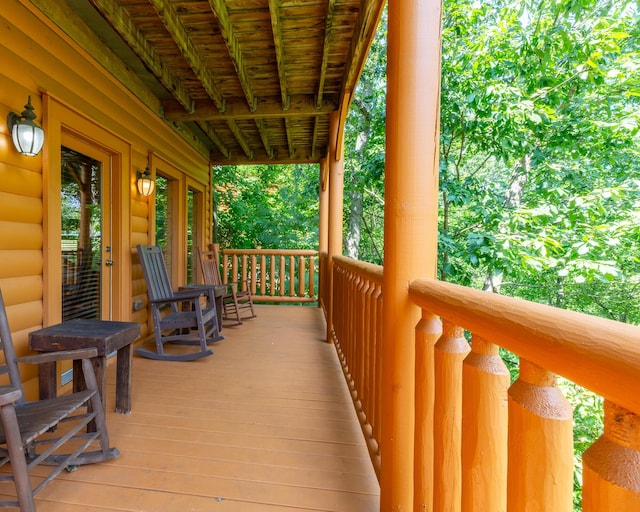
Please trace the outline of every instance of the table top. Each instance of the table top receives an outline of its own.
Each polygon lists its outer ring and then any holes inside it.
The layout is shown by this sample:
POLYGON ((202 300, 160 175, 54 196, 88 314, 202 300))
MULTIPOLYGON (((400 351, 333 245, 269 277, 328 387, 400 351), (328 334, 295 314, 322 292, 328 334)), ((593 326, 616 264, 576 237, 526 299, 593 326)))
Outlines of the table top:
POLYGON ((103 356, 130 344, 140 336, 140 324, 133 322, 110 321, 83 319, 74 319, 37 330, 29 333, 29 345, 31 350, 46 352, 96 347, 99 356, 103 356))

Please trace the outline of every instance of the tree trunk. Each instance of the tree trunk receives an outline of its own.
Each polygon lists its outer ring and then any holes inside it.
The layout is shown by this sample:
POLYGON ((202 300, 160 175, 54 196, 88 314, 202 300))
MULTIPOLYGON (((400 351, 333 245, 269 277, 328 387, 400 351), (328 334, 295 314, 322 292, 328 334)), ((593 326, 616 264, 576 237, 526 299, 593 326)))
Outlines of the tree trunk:
MULTIPOLYGON (((523 192, 525 187, 530 170, 530 158, 527 156, 523 156, 516 170, 509 187, 505 195, 505 207, 508 209, 514 209, 520 206, 523 192)), ((486 275, 483 290, 499 294, 503 278, 502 271, 493 267, 489 267, 486 275)))

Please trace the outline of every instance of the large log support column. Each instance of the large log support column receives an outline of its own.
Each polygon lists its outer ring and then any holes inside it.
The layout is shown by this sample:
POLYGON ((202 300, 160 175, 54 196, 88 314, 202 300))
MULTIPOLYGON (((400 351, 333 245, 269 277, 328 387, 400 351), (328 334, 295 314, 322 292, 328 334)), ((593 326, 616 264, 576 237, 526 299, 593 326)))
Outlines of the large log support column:
POLYGON ((343 193, 344 174, 343 165, 344 164, 342 147, 338 147, 338 132, 340 117, 338 112, 333 112, 330 118, 329 176, 329 208, 327 268, 327 295, 328 300, 327 309, 327 341, 332 342, 333 316, 332 298, 333 292, 333 256, 342 255, 343 193))
POLYGON ((320 175, 319 210, 319 278, 318 301, 318 306, 323 308, 326 316, 327 312, 327 300, 328 266, 327 262, 328 244, 329 189, 328 188, 329 174, 327 157, 320 160, 320 167, 319 171, 320 175))
MULTIPOLYGON (((420 317, 420 310, 409 301, 408 284, 417 277, 436 277, 437 237, 438 162, 440 75, 440 48, 441 4, 439 0, 388 0, 388 72, 385 187, 385 244, 383 290, 384 301, 382 350, 383 372, 382 394, 381 487, 381 511, 413 511, 415 341, 414 328, 420 317)), ((432 504, 427 503, 424 510, 432 510, 432 504)))

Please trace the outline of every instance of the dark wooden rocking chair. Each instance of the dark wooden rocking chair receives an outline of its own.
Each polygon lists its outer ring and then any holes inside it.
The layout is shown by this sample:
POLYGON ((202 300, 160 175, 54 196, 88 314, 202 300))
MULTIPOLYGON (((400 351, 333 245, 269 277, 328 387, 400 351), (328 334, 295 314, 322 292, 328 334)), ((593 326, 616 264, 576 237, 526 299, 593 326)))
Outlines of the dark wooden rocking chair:
POLYGON ((170 282, 160 247, 138 245, 137 249, 145 279, 153 317, 156 347, 155 352, 139 348, 134 352, 150 359, 180 361, 189 361, 212 355, 213 351, 206 346, 224 339, 220 334, 215 304, 214 287, 203 287, 182 291, 173 291, 170 282), (200 351, 186 354, 168 354, 163 350, 166 342, 200 346, 200 351), (203 297, 207 299, 205 306, 200 302, 203 297))
POLYGON ((96 348, 47 353, 34 356, 16 358, 3 299, 0 292, 0 348, 4 354, 5 363, 0 366, 0 373, 7 374, 9 384, 0 386, 0 466, 10 462, 12 474, 0 474, 0 481, 13 481, 16 489, 17 500, 0 500, 0 507, 20 507, 21 512, 35 512, 34 495, 65 469, 72 470, 79 465, 107 461, 120 455, 116 448, 110 448, 104 412, 93 367, 90 358, 97 356, 96 348), (61 359, 81 360, 86 389, 55 398, 33 402, 26 401, 17 363, 32 363, 53 362, 61 359), (29 477, 31 469, 40 464, 54 466, 45 479, 33 487, 29 477), (95 420, 96 430, 87 433, 86 425, 95 420), (63 445, 69 447, 70 453, 63 453, 63 445), (98 443, 99 449, 91 450, 98 443))
POLYGON ((217 286, 224 286, 225 290, 222 301, 223 307, 223 318, 231 318, 232 314, 235 318, 237 324, 242 324, 241 310, 247 309, 250 311, 250 315, 243 318, 251 318, 256 317, 250 287, 250 283, 246 281, 240 282, 234 282, 223 284, 220 273, 219 263, 216 252, 212 250, 204 251, 198 248, 198 255, 205 283, 217 286))

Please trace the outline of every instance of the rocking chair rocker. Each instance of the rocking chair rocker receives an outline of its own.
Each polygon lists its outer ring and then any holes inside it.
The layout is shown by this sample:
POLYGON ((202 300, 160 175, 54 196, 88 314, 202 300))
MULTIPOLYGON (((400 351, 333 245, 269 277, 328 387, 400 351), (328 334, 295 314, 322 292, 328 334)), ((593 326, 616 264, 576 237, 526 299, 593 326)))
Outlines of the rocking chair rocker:
POLYGON ((20 358, 16 357, 3 299, 0 292, 0 347, 6 362, 0 366, 0 373, 9 375, 9 385, 0 386, 0 467, 10 461, 12 473, 0 475, 0 481, 13 481, 16 488, 17 500, 0 500, 0 507, 20 507, 21 512, 35 512, 34 495, 65 469, 72 470, 75 466, 106 461, 119 456, 117 448, 110 448, 104 412, 93 367, 90 358, 98 356, 96 348, 46 353, 20 358), (55 398, 33 402, 26 401, 17 363, 34 363, 51 362, 63 359, 81 360, 86 389, 55 398), (38 464, 55 466, 43 480, 33 488, 29 476, 32 469, 38 464), (63 445, 71 440, 70 453, 61 453, 63 445), (96 427, 94 432, 86 432, 86 426, 94 420, 96 427), (95 442, 99 443, 99 449, 94 451, 89 450, 95 442))
POLYGON ((155 336, 156 352, 139 348, 135 350, 137 354, 151 359, 177 361, 190 361, 211 355, 213 351, 206 346, 224 339, 220 334, 215 304, 214 287, 201 287, 197 289, 173 292, 160 247, 138 245, 137 249, 145 279, 153 317, 155 336), (186 354, 168 354, 163 350, 166 342, 200 346, 200 351, 186 354), (206 297, 206 304, 202 305, 201 300, 206 297), (182 304, 182 311, 178 308, 182 304))

